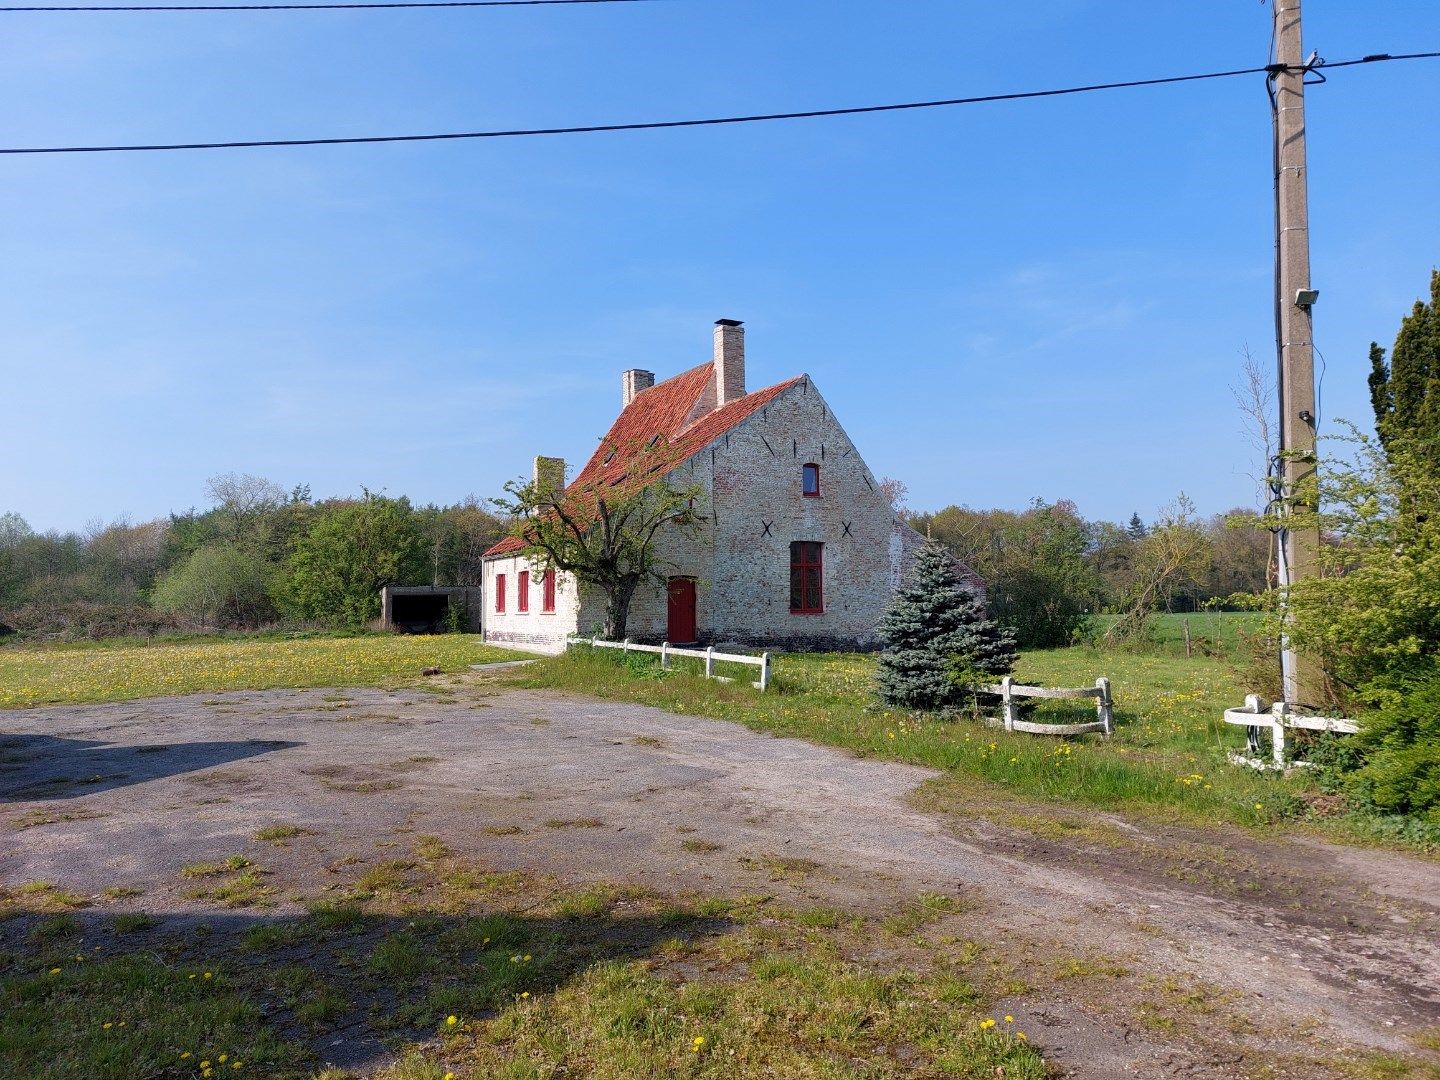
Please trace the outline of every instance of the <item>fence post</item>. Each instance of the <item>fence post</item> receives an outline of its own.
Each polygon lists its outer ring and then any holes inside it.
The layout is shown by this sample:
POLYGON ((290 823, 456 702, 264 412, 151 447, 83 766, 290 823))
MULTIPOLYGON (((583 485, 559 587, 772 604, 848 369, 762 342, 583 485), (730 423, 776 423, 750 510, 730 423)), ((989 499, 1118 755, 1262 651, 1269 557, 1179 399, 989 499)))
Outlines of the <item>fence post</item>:
POLYGON ((1113 733, 1113 703, 1111 697, 1109 680, 1105 677, 1101 677, 1096 680, 1096 686, 1100 691, 1097 701, 1097 710, 1102 726, 1103 734, 1107 737, 1113 733))
POLYGON ((1285 702, 1280 702, 1272 706, 1272 731, 1273 763, 1277 769, 1284 769, 1286 762, 1286 748, 1285 719, 1289 711, 1289 704, 1285 702))
POLYGON ((761 658, 761 665, 759 687, 762 692, 767 690, 770 680, 770 654, 764 651, 761 658))
POLYGON ((714 669, 714 659, 713 661, 714 645, 707 646, 705 657, 705 677, 709 678, 713 677, 714 669))
POLYGON ((668 651, 669 645, 668 641, 662 641, 660 656, 660 664, 662 670, 668 670, 668 651))
POLYGON ((1005 675, 1001 681, 1002 710, 1004 730, 1014 731, 1015 713, 1015 706, 1011 688, 1014 681, 1011 676, 1005 675))

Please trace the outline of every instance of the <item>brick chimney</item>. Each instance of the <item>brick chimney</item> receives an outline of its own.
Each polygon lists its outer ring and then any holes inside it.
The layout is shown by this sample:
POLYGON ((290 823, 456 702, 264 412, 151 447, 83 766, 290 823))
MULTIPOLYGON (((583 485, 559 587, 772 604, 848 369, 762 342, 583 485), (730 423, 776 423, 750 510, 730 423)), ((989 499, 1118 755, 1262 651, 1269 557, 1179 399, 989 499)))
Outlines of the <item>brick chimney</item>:
POLYGON ((556 496, 565 489, 566 462, 563 458, 538 456, 534 460, 534 483, 539 503, 552 502, 556 496))
POLYGON ((716 398, 716 409, 746 396, 745 376, 744 328, 740 320, 722 319, 716 322, 714 333, 714 358, 716 398))
POLYGON ((631 369, 622 372, 622 409, 628 406, 640 392, 655 385, 655 376, 653 372, 641 369, 631 369))

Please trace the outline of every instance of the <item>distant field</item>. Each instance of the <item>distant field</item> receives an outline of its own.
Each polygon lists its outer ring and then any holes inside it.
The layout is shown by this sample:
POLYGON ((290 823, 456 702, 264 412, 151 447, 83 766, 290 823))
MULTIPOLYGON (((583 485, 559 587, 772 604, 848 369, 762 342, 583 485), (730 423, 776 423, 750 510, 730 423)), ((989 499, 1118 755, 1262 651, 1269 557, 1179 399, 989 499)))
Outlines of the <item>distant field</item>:
POLYGON ((435 666, 453 673, 470 664, 515 658, 516 654, 484 645, 476 635, 402 636, 398 635, 339 637, 202 639, 180 642, 101 644, 78 646, 13 646, 0 649, 0 708, 122 700, 178 694, 248 689, 379 685, 416 677, 424 667, 435 666))
MULTIPOLYGON (((1193 647, 1198 651, 1228 659, 1237 659, 1245 652, 1245 636, 1253 636, 1260 631, 1263 615, 1253 612, 1196 612, 1185 614, 1159 614, 1152 616, 1147 625, 1147 641, 1158 651, 1184 653, 1185 626, 1188 622, 1193 647)), ((1114 615, 1095 616, 1097 626, 1102 633, 1119 619, 1114 615)))

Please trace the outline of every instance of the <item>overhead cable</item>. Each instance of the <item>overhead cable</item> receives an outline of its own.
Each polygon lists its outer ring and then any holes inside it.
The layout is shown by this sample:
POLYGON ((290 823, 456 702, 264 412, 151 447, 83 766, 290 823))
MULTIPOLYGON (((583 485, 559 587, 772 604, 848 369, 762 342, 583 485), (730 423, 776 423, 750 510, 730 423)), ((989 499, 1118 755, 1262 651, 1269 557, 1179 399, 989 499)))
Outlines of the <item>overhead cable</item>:
MULTIPOLYGON (((0 154, 59 154, 139 152, 427 142, 568 135, 691 128, 895 112, 1066 96, 1093 92, 1166 85, 1274 73, 1273 65, 1263 67, 1050 89, 891 104, 696 119, 421 134, 182 142, 164 143, 0 148, 0 154)), ((1395 55, 1377 54, 1360 59, 1325 65, 1329 67, 1348 67, 1356 64, 1440 57, 1440 52, 1395 55)))

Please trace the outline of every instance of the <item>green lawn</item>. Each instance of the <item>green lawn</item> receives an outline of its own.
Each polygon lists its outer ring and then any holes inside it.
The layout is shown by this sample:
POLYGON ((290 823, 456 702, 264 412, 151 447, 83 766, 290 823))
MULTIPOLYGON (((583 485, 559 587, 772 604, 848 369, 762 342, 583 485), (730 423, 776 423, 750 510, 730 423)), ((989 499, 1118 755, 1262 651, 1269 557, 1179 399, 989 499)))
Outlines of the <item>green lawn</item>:
POLYGON ((448 672, 462 671, 468 664, 516 658, 517 654, 484 645, 476 635, 401 636, 397 634, 324 637, 235 637, 152 643, 132 642, 69 645, 0 647, 0 708, 123 700, 189 693, 288 687, 336 687, 381 685, 418 676, 424 667, 437 666, 448 672))

